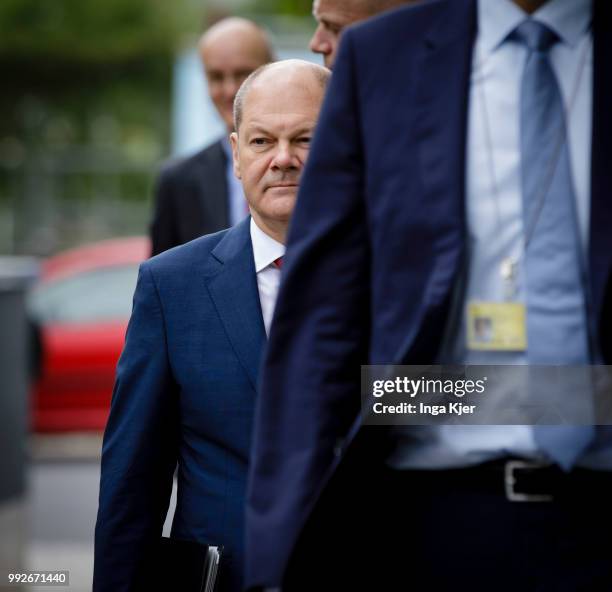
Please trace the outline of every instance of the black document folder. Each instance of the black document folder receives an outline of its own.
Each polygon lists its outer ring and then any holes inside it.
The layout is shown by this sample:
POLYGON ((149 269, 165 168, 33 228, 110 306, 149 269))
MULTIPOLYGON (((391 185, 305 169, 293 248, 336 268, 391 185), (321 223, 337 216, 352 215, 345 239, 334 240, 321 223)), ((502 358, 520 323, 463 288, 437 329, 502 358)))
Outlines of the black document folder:
POLYGON ((161 590, 188 592, 213 592, 217 591, 218 571, 221 555, 221 547, 207 545, 191 541, 162 537, 150 556, 143 580, 142 591, 161 590))

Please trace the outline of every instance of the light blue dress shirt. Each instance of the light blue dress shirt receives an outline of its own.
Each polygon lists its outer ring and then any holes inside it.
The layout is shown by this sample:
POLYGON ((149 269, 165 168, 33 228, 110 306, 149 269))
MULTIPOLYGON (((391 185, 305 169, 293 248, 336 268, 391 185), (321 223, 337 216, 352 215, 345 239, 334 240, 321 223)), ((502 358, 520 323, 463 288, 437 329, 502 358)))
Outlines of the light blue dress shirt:
MULTIPOLYGON (((508 34, 528 16, 510 0, 478 0, 478 33, 472 58, 466 152, 466 212, 468 239, 468 261, 465 284, 457 290, 454 315, 450 319, 445 342, 440 355, 440 363, 478 364, 526 364, 525 352, 479 352, 466 349, 465 310, 469 298, 498 302, 504 300, 504 285, 498 272, 501 261, 508 256, 520 261, 524 244, 521 184, 519 104, 521 80, 527 53, 525 46, 507 40, 508 34), (490 133, 490 152, 487 138, 487 120, 490 133)), ((574 182, 579 239, 586 260, 589 220, 592 108, 592 0, 551 0, 531 16, 555 31, 561 39, 550 51, 550 61, 558 80, 566 110, 571 170, 574 182)), ((466 466, 505 456, 540 458, 530 426, 422 426, 396 429, 396 447, 388 462, 395 468, 440 468, 466 466)), ((595 468, 612 468, 612 451, 605 445, 596 445, 578 464, 595 468)), ((524 285, 519 268, 517 301, 525 301, 524 285)))
POLYGON ((233 170, 233 162, 231 144, 227 136, 222 139, 222 146, 227 158, 226 173, 229 201, 229 221, 231 226, 235 225, 246 217, 249 213, 248 207, 241 182, 236 177, 233 170))

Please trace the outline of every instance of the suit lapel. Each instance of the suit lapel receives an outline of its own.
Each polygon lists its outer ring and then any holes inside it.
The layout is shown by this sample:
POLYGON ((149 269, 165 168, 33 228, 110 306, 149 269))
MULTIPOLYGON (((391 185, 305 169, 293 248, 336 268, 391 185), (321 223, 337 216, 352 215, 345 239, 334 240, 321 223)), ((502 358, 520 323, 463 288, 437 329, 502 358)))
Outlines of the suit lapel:
POLYGON ((266 340, 257 284, 250 233, 250 217, 229 230, 210 255, 213 274, 205 279, 209 292, 228 337, 237 356, 245 370, 254 389, 257 390, 258 374, 262 353, 266 340))
POLYGON ((472 49, 476 32, 476 11, 475 0, 454 0, 445 3, 443 11, 425 39, 418 70, 421 74, 418 84, 414 135, 416 143, 429 219, 435 224, 431 238, 433 242, 431 270, 423 280, 425 293, 419 332, 411 334, 397 356, 398 360, 411 359, 414 351, 423 359, 430 359, 435 356, 447 317, 451 293, 461 267, 464 245, 465 225, 465 150, 472 49))
MULTIPOLYGON (((609 341, 612 337, 602 325, 602 315, 607 319, 608 331, 612 330, 612 322, 605 311, 606 291, 612 268, 612 169, 610 162, 612 155, 612 7, 609 0, 596 0, 594 7, 594 44, 592 150, 590 245, 590 283, 594 317, 598 327, 603 331, 602 339, 609 341)), ((608 294, 608 301, 612 298, 612 294, 608 294)))
POLYGON ((200 177, 203 186, 201 191, 202 201, 201 206, 204 210, 210 228, 226 228, 230 225, 229 220, 229 191, 226 174, 227 159, 220 139, 206 151, 206 158, 201 161, 203 170, 200 177))

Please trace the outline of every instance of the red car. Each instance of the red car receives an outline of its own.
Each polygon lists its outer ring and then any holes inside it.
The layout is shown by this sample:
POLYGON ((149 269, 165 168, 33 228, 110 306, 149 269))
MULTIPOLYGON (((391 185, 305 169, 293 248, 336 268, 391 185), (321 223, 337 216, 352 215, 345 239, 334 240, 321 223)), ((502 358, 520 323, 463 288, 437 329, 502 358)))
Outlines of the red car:
POLYGON ((116 364, 122 350, 127 323, 129 319, 139 263, 150 255, 150 243, 146 237, 135 237, 110 240, 79 247, 49 258, 42 265, 40 280, 30 295, 29 304, 30 315, 38 330, 41 354, 39 373, 33 391, 33 430, 40 432, 102 430, 107 420, 116 364))

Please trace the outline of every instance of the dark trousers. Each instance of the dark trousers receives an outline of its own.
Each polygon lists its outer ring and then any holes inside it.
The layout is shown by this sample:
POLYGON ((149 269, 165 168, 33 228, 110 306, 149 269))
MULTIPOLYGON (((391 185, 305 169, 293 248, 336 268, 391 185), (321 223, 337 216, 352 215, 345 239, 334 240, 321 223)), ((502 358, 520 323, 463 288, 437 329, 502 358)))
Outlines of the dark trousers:
POLYGON ((327 491, 302 536, 290 565, 283 592, 341 590, 406 591, 436 591, 537 592, 612 591, 612 477, 604 473, 586 487, 574 484, 550 502, 513 502, 506 499, 503 486, 503 469, 482 469, 477 473, 460 470, 439 472, 419 471, 395 471, 382 468, 375 474, 362 475, 343 487, 327 491))

